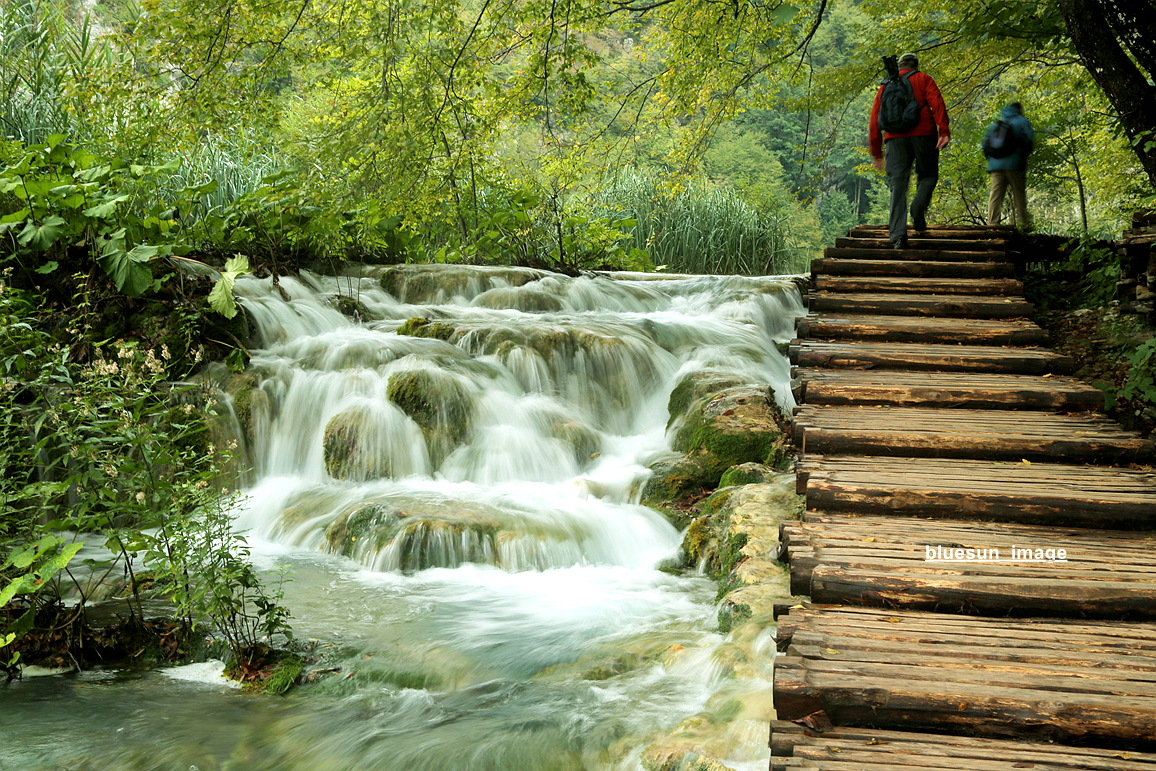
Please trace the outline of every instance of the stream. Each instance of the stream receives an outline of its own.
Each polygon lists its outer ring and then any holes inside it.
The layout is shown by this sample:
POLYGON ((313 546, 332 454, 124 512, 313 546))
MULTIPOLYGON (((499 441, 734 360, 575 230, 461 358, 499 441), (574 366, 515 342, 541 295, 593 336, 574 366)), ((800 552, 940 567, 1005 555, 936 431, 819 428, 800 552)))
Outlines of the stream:
POLYGON ((157 670, 102 670, 27 677, 0 689, 0 769, 249 770, 387 769, 391 771, 640 769, 646 749, 674 741, 679 724, 697 715, 713 732, 714 754, 741 771, 767 768, 766 720, 742 719, 744 704, 770 702, 771 630, 745 640, 717 633, 716 583, 692 569, 679 571, 681 534, 658 513, 637 503, 650 464, 670 457, 668 400, 677 383, 702 372, 772 387, 781 407, 790 410, 789 365, 774 343, 793 338, 793 319, 804 311, 789 279, 601 274, 572 278, 522 269, 400 266, 363 268, 359 276, 238 280, 236 292, 252 324, 249 388, 232 392, 249 469, 235 516, 263 575, 288 570, 284 591, 294 630, 328 671, 282 697, 257 696, 230 686, 211 662, 157 670))

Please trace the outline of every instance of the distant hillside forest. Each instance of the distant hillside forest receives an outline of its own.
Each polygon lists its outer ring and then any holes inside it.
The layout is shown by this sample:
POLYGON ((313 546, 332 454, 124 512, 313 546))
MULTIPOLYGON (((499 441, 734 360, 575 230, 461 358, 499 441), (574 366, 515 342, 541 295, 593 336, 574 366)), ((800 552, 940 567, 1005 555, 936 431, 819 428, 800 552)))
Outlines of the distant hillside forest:
POLYGON ((1 163, 1 235, 13 249, 14 270, 47 274, 66 259, 98 261, 122 290, 144 292, 158 258, 194 255, 216 267, 240 252, 258 269, 284 270, 345 260, 501 262, 573 270, 606 268, 761 274, 800 271, 819 250, 855 224, 885 220, 886 187, 865 153, 867 113, 882 74, 881 55, 915 51, 944 94, 952 121, 952 144, 944 154, 931 224, 983 222, 988 184, 979 145, 985 128, 1004 104, 1020 101, 1039 134, 1029 174, 1030 202, 1038 230, 1081 237, 1117 234, 1133 210, 1151 204, 1156 176, 1156 4, 1104 0, 923 2, 738 0, 134 0, 6 0, 0 7, 1 163))

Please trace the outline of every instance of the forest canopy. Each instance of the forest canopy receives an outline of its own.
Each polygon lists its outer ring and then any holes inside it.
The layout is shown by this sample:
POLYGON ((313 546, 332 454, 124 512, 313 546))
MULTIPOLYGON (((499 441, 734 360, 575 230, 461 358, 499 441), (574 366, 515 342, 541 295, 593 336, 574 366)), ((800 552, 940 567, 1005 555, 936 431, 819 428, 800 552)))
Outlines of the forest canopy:
POLYGON ((390 259, 502 259, 575 268, 595 266, 693 268, 687 236, 673 232, 693 212, 712 223, 737 216, 775 255, 742 264, 746 270, 799 269, 820 246, 857 223, 880 219, 885 197, 881 178, 865 162, 866 115, 887 54, 914 51, 942 87, 953 122, 953 145, 945 155, 933 222, 982 222, 986 181, 978 146, 985 127, 1004 103, 1020 101, 1040 134, 1029 185, 1041 230, 1099 235, 1118 231, 1128 212, 1150 200, 1156 183, 1156 93, 1151 83, 1154 4, 1090 0, 928 3, 647 0, 371 0, 356 3, 304 0, 106 0, 85 3, 16 0, 3 6, 4 134, 26 145, 60 134, 99 153, 159 165, 180 158, 184 184, 219 183, 202 201, 205 212, 240 205, 250 235, 280 249, 286 215, 297 230, 290 245, 332 260, 356 251, 390 259), (280 212, 278 224, 259 221, 271 209, 280 212), (641 229, 642 217, 671 224, 641 229))

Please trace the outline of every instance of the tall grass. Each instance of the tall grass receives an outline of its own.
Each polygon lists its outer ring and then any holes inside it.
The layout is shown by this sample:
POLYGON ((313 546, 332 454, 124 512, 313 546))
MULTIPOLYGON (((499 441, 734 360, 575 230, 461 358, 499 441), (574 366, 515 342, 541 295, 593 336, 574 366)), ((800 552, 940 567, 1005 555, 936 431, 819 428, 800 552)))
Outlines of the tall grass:
POLYGON ((756 206, 731 187, 698 180, 672 196, 664 188, 664 182, 658 175, 626 169, 589 198, 589 205, 594 216, 633 219, 637 222, 624 246, 647 249, 653 264, 670 272, 702 274, 774 275, 801 271, 804 257, 791 235, 792 208, 767 204, 756 206))

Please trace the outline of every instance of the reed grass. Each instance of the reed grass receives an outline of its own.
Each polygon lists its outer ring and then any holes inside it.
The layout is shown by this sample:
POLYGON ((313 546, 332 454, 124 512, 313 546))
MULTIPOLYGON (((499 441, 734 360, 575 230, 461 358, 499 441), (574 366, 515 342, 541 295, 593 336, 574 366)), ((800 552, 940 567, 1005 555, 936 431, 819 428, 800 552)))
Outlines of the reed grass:
POLYGON ((702 180, 694 182, 673 195, 667 193, 661 177, 632 169, 623 171, 588 198, 588 205, 595 216, 632 219, 637 222, 624 246, 647 249, 653 264, 673 273, 759 275, 776 275, 800 271, 804 256, 791 235, 791 219, 793 212, 789 207, 757 206, 747 200, 733 187, 718 185, 702 180))

